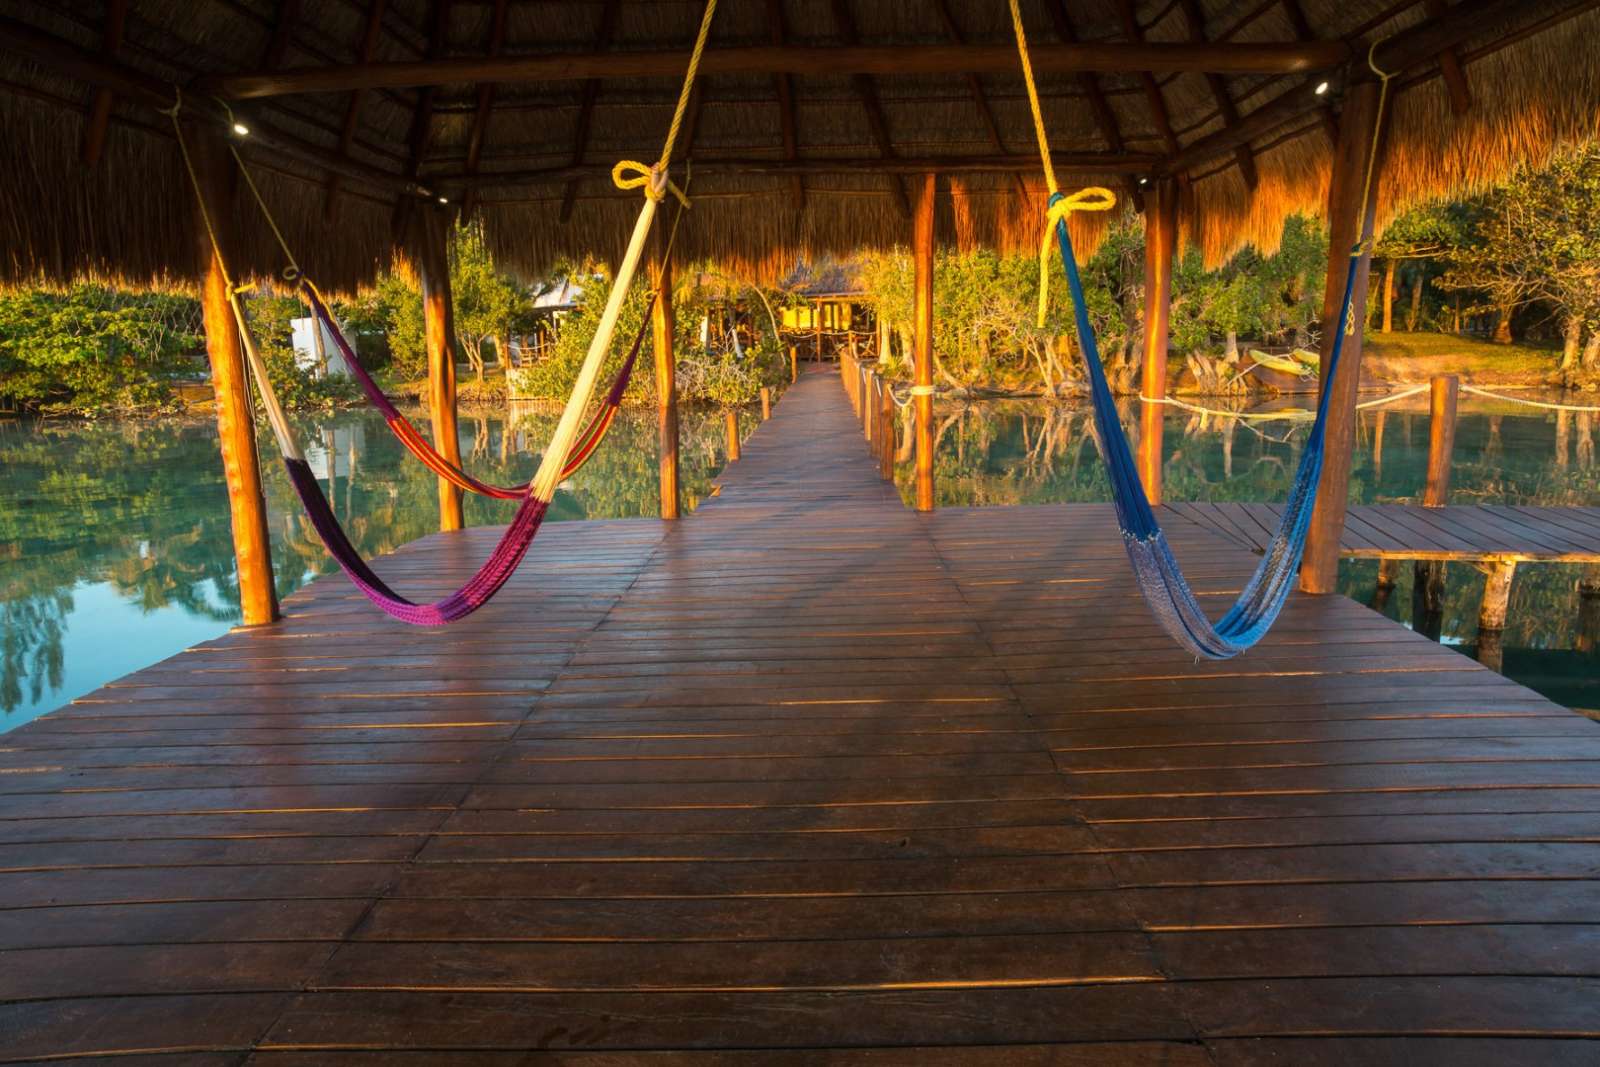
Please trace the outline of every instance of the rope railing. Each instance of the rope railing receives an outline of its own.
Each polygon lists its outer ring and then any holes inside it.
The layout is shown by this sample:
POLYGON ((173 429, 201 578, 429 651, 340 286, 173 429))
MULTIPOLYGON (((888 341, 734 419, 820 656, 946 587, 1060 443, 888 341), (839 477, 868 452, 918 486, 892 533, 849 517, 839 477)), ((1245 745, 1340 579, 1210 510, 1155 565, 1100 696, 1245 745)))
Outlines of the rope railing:
POLYGON ((1588 413, 1600 413, 1600 406, 1592 405, 1575 405, 1533 400, 1526 398, 1505 395, 1462 383, 1459 388, 1463 392, 1498 401, 1563 412, 1588 413))

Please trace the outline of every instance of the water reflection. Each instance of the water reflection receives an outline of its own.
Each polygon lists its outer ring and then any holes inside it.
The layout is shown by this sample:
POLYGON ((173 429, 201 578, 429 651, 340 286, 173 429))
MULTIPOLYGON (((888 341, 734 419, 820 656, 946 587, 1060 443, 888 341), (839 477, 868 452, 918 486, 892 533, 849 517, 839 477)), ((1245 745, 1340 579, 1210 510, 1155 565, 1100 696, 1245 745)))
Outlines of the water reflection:
MULTIPOLYGON (((1477 618, 1485 576, 1469 563, 1441 564, 1433 596, 1417 584, 1410 560, 1394 568, 1398 583, 1380 587, 1377 562, 1343 560, 1339 591, 1484 661, 1569 706, 1600 710, 1600 569, 1571 565, 1521 565, 1513 586, 1507 629, 1478 648, 1477 618), (1578 586, 1587 579, 1595 595, 1580 598, 1578 586)), ((935 411, 937 505, 985 506, 1109 500, 1109 484, 1094 441, 1091 415, 1084 407, 1037 401, 994 401, 941 407, 935 411)), ((1583 413, 1528 413, 1531 409, 1462 398, 1456 433, 1450 500, 1455 503, 1600 505, 1600 464, 1596 464, 1596 419, 1583 413)), ((1161 473, 1167 501, 1281 501, 1287 495, 1310 424, 1303 422, 1258 422, 1170 411, 1162 421, 1161 473)), ((1349 494, 1350 504, 1418 503, 1426 481, 1429 421, 1425 396, 1414 401, 1360 412, 1349 494)), ((1122 425, 1136 451, 1142 429, 1138 401, 1121 404, 1122 425)), ((895 475, 903 500, 914 498, 914 470, 902 448, 895 475)), ((909 440, 909 425, 901 425, 900 441, 909 440)))
MULTIPOLYGON (((0 682, 0 729, 6 729, 126 673, 222 632, 240 617, 226 490, 210 419, 94 423, 0 420, 0 682)), ((367 556, 383 553, 437 529, 437 494, 433 477, 400 448, 378 417, 363 411, 298 422, 309 460, 355 545, 367 556)), ((549 520, 653 516, 658 509, 654 413, 625 411, 617 418, 605 447, 558 492, 549 520)), ((518 483, 532 476, 558 413, 516 408, 509 412, 463 412, 461 450, 473 472, 493 482, 518 483)), ((277 463, 263 465, 278 595, 283 597, 316 575, 334 569, 277 463)), ((685 506, 692 508, 723 464, 727 438, 719 411, 682 411, 680 458, 685 506)), ((473 525, 507 522, 515 503, 468 497, 465 518, 473 525)), ((746 413, 740 427, 748 434, 756 422, 746 413)))

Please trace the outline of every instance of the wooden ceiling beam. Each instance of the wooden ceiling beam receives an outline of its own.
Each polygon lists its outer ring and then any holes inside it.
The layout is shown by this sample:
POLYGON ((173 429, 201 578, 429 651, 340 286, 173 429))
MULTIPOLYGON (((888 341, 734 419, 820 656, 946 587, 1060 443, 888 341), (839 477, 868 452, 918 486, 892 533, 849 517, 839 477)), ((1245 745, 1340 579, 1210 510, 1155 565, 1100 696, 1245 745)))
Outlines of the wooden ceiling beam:
MULTIPOLYGON (((476 86, 476 106, 467 144, 466 170, 469 175, 478 171, 492 111, 496 87, 491 81, 476 86)), ((488 56, 497 57, 504 48, 508 17, 508 0, 495 0, 485 49, 488 56)), ((474 206, 470 185, 463 204, 463 213, 470 215, 474 206)))
MULTIPOLYGON (((785 159, 792 163, 798 159, 798 126, 793 77, 786 73, 773 74, 774 88, 779 104, 781 134, 785 159)), ((787 43, 787 34, 781 0, 767 0, 767 15, 771 45, 783 49, 787 43)), ((804 212, 806 193, 804 177, 797 173, 791 181, 798 215, 804 212)))
MULTIPOLYGON (((1472 96, 1458 50, 1452 46, 1444 49, 1438 54, 1438 60, 1454 114, 1458 116, 1466 114, 1472 106, 1472 96)), ((1438 18, 1447 11, 1446 0, 1425 0, 1424 6, 1430 18, 1438 18)))
MULTIPOLYGON (((101 157, 109 128, 114 94, 104 86, 93 89, 80 148, 80 158, 85 167, 96 167, 101 157)), ((126 27, 128 0, 109 0, 102 33, 101 53, 107 60, 114 61, 121 47, 126 27)))
MULTIPOLYGON (((1180 146, 1172 126, 1170 115, 1160 86, 1150 70, 1139 70, 1138 75, 1144 88, 1154 127, 1161 137, 1169 153, 1176 154, 1180 146)), ((1144 45, 1143 29, 1138 22, 1132 0, 1121 0, 1118 6, 1124 32, 1131 44, 1144 45)))
MULTIPOLYGON (((1005 154, 1007 149, 1000 127, 979 76, 967 71, 964 76, 971 97, 996 151, 1005 154)), ((945 28, 947 38, 952 44, 962 45, 966 44, 964 35, 955 20, 947 0, 935 0, 937 9, 945 28)), ((1015 188, 1021 201, 1026 204, 1030 198, 1022 172, 1018 170, 1013 176, 1015 188)))
MULTIPOLYGON (((373 88, 403 88, 486 81, 503 83, 581 81, 593 78, 681 78, 689 56, 685 50, 502 56, 496 59, 460 57, 346 66, 342 65, 211 76, 199 80, 198 90, 237 99, 373 88)), ((1041 45, 1030 51, 1035 71, 1044 74, 1087 72, 1126 73, 1209 71, 1225 74, 1285 74, 1330 69, 1352 58, 1342 41, 1256 43, 1106 42, 1041 45)), ((1014 45, 1004 44, 857 46, 757 46, 708 49, 702 57, 701 74, 881 75, 975 73, 1015 74, 1017 61, 1014 45)))
MULTIPOLYGON (((358 61, 364 63, 372 62, 377 44, 382 32, 382 22, 387 0, 369 0, 361 35, 356 46, 358 61)), ((351 91, 341 125, 337 151, 340 156, 348 156, 354 141, 364 90, 351 91)), ((330 221, 335 217, 341 176, 337 171, 328 173, 325 184, 324 219, 330 221)))
MULTIPOLYGON (((591 133, 594 107, 599 94, 601 83, 600 78, 590 78, 583 83, 579 112, 575 126, 574 145, 570 162, 573 167, 581 166, 591 133)), ((602 10, 596 38, 595 54, 602 54, 608 50, 614 33, 619 0, 607 0, 602 10)), ((570 220, 576 192, 576 182, 569 182, 563 193, 563 200, 558 220, 564 224, 570 220)))
MULTIPOLYGON (((1222 76, 1212 72, 1206 72, 1205 77, 1225 129, 1238 123, 1239 115, 1222 76)), ((1180 7, 1184 15, 1191 42, 1205 43, 1207 39, 1204 11, 1197 0, 1180 0, 1180 7)), ((1259 180, 1253 152, 1248 142, 1235 146, 1234 155, 1247 191, 1254 192, 1259 180)))
MULTIPOLYGON (((852 83, 865 111, 871 133, 883 160, 893 160, 897 154, 892 141, 875 82, 870 74, 857 72, 851 75, 852 83)), ((840 33, 848 47, 859 47, 859 35, 848 0, 832 0, 832 10, 840 33)), ((901 217, 909 221, 912 217, 912 204, 904 185, 898 176, 891 176, 889 181, 892 197, 901 217)))
MULTIPOLYGON (((1397 73, 1431 62, 1446 49, 1460 46, 1473 36, 1514 33, 1535 15, 1542 15, 1545 28, 1600 6, 1600 0, 1556 0, 1545 6, 1530 6, 1526 0, 1463 0, 1438 16, 1380 42, 1374 53, 1379 69, 1397 73)), ((1240 144, 1271 133, 1323 106, 1326 98, 1315 93, 1312 83, 1303 81, 1241 118, 1235 127, 1219 131, 1191 143, 1169 160, 1166 169, 1173 173, 1190 171, 1240 144)), ((1350 64, 1347 75, 1351 80, 1371 80, 1375 77, 1363 62, 1350 64)))
MULTIPOLYGON (((693 173, 796 175, 863 174, 919 175, 931 171, 942 173, 1003 173, 1024 170, 1037 164, 1038 156, 1030 152, 987 155, 923 157, 897 156, 889 160, 879 157, 810 157, 794 160, 753 157, 693 156, 693 173)), ((609 172, 601 163, 502 171, 486 171, 470 177, 463 172, 431 173, 425 177, 430 182, 451 186, 471 180, 481 188, 540 183, 551 183, 595 177, 609 172)), ((1153 154, 1118 154, 1054 151, 1051 158, 1060 172, 1145 174, 1159 169, 1164 157, 1153 154)))

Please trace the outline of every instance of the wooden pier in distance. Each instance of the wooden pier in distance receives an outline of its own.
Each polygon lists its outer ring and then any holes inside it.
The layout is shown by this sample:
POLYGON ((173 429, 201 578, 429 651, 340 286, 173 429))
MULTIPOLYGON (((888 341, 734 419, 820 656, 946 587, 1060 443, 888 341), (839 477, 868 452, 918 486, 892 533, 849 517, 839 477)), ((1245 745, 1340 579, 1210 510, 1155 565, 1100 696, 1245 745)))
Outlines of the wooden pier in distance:
MULTIPOLYGON (((833 373, 804 373, 721 480, 722 493, 685 520, 551 524, 497 602, 449 630, 408 629, 379 615, 338 575, 288 598, 282 624, 238 631, 130 676, 0 739, 0 1062, 105 1057, 130 1064, 762 1064, 1086 1065, 1581 1064, 1600 1055, 1600 734, 1594 724, 1342 597, 1295 595, 1270 638, 1242 660, 1196 664, 1159 632, 1133 588, 1109 505, 910 511, 881 478, 833 373)), ((424 538, 376 565, 413 595, 438 594, 467 574, 498 533, 477 529, 424 538)), ((1254 556, 1197 525, 1174 524, 1170 535, 1197 591, 1221 609, 1255 565, 1254 556)))

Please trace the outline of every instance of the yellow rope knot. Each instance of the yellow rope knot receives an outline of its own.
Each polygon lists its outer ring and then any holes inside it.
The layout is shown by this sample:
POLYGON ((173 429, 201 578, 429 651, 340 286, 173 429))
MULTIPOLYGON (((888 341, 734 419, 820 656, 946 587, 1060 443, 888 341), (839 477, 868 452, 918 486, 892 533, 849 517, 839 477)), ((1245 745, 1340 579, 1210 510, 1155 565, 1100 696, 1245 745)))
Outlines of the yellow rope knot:
POLYGON ((1040 274, 1037 326, 1042 329, 1046 323, 1048 303, 1048 281, 1050 274, 1050 259, 1057 225, 1075 212, 1107 211, 1116 206, 1116 197, 1110 190, 1102 187, 1087 187, 1067 196, 1056 199, 1049 206, 1046 213, 1046 225, 1041 243, 1039 260, 1040 274))
POLYGON ((633 160, 622 160, 613 167, 612 176, 614 184, 620 189, 643 188, 645 197, 657 202, 664 199, 666 192, 670 191, 685 209, 691 206, 685 192, 669 179, 665 165, 659 164, 652 167, 633 160))

